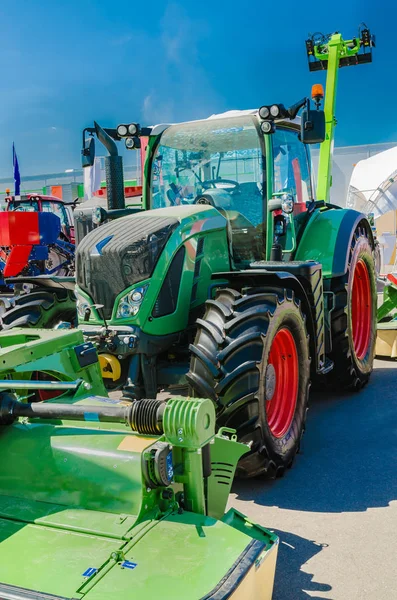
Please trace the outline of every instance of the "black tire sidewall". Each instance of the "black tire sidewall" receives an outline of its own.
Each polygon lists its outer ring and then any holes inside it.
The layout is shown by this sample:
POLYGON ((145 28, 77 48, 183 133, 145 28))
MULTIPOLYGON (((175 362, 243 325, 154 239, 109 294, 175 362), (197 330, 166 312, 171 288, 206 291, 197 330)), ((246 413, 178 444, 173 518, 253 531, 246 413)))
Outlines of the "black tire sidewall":
POLYGON ((348 338, 351 355, 351 359, 358 373, 365 376, 370 374, 372 370, 375 351, 376 339, 376 305, 377 299, 375 270, 373 250, 368 239, 365 235, 361 235, 357 240, 352 250, 349 269, 347 289, 348 297, 348 338), (364 262, 367 268, 370 281, 372 304, 372 324, 371 339, 365 356, 361 359, 358 358, 355 351, 353 339, 352 316, 352 309, 353 287, 355 272, 357 264, 361 260, 364 262))
POLYGON ((278 305, 273 317, 270 319, 267 333, 264 339, 264 348, 262 360, 260 367, 260 382, 258 394, 259 408, 259 420, 263 445, 269 455, 270 460, 273 453, 275 457, 281 457, 287 466, 299 448, 300 440, 304 430, 310 381, 310 369, 309 346, 304 319, 298 306, 293 302, 284 302, 278 305), (283 328, 287 328, 291 333, 296 345, 298 360, 299 383, 295 411, 290 427, 283 437, 277 438, 273 435, 269 427, 266 414, 265 383, 265 377, 269 354, 274 339, 278 331, 283 328))

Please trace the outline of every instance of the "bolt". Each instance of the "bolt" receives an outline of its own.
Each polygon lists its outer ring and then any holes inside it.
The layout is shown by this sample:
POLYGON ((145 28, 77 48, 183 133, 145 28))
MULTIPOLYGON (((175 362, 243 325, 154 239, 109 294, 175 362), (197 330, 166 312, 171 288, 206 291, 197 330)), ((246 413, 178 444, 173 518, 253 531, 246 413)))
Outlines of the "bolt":
POLYGON ((86 390, 90 390, 92 386, 91 385, 90 383, 86 382, 85 381, 83 386, 86 390))
POLYGON ((146 488, 147 493, 150 493, 151 492, 151 488, 149 487, 146 488))
POLYGON ((179 437, 178 440, 181 444, 183 442, 183 438, 181 437, 179 437))
POLYGON ((177 432, 179 434, 177 435, 182 435, 183 433, 183 429, 181 428, 179 428, 177 432))

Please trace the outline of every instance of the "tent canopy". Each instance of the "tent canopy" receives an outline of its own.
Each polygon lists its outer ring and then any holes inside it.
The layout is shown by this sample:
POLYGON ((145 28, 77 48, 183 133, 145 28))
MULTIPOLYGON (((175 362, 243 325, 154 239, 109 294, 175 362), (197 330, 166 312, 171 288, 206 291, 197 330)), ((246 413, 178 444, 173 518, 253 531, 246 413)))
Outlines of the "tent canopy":
POLYGON ((368 214, 373 213, 376 218, 392 210, 397 210, 397 146, 358 162, 353 171, 350 182, 347 201, 347 206, 368 214))

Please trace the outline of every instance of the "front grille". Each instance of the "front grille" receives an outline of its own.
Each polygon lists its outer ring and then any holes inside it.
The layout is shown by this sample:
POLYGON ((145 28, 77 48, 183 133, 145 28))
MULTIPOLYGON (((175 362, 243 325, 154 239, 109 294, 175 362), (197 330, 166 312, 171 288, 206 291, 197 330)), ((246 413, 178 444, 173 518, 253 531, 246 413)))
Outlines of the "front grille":
POLYGON ((110 319, 117 295, 135 283, 150 277, 161 253, 172 232, 178 224, 178 220, 174 218, 131 215, 108 223, 90 232, 77 247, 76 258, 76 284, 93 299, 95 303, 102 304, 105 318, 110 319))

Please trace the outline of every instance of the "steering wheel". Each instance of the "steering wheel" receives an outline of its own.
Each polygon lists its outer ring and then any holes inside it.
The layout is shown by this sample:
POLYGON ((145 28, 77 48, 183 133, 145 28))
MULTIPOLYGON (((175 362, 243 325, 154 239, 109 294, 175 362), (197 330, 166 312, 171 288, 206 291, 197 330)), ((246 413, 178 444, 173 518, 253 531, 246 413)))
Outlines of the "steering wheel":
POLYGON ((193 204, 203 205, 207 205, 215 207, 215 204, 213 198, 208 194, 204 193, 200 194, 194 199, 193 204))
POLYGON ((214 179, 206 180, 201 184, 204 189, 205 190, 213 188, 218 189, 224 189, 228 191, 239 191, 240 184, 236 180, 223 179, 217 178, 219 179, 214 179), (227 184, 227 186, 220 185, 218 186, 215 184, 227 184))

